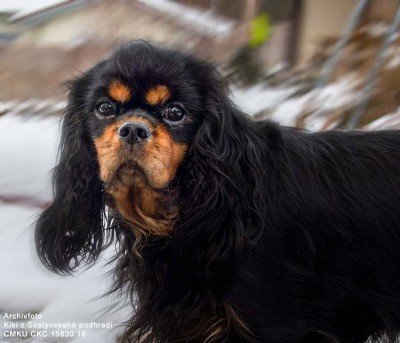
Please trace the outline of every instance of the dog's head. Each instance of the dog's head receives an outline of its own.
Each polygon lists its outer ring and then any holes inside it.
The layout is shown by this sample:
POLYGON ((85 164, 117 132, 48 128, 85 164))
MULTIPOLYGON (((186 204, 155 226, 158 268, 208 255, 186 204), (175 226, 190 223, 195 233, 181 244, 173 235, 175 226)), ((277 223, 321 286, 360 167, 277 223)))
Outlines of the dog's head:
MULTIPOLYGON (((254 230, 248 230, 248 225, 254 225, 260 217, 259 207, 262 189, 258 174, 261 169, 255 126, 233 106, 226 93, 223 81, 213 65, 187 54, 166 48, 157 47, 145 42, 134 42, 122 46, 107 59, 99 63, 71 83, 68 105, 64 117, 59 163, 54 171, 54 203, 38 218, 36 238, 39 255, 44 263, 52 269, 60 272, 72 270, 82 261, 93 262, 106 244, 104 223, 106 207, 110 208, 116 222, 129 227, 138 242, 144 237, 172 237, 190 249, 200 246, 214 247, 218 243, 225 250, 234 249, 255 237, 254 230)), ((216 251, 205 251, 197 256, 210 262, 216 251)))

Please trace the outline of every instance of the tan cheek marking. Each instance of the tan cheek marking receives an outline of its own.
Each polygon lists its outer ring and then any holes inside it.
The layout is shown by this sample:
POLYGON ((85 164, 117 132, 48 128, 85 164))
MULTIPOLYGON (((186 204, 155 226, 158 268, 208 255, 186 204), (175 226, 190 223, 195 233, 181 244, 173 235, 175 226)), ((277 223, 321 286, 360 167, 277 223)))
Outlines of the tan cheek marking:
POLYGON ((150 105, 161 105, 166 103, 170 97, 171 95, 170 91, 168 87, 164 85, 158 85, 154 87, 147 91, 145 98, 146 102, 150 105))
POLYGON ((128 102, 131 98, 131 90, 125 85, 120 82, 115 80, 116 81, 112 81, 108 89, 108 93, 111 98, 115 100, 123 103, 128 102))
POLYGON ((159 127, 153 134, 153 139, 146 144, 145 153, 146 158, 144 164, 151 170, 153 186, 160 188, 167 186, 174 176, 187 151, 187 144, 178 143, 174 141, 165 127, 159 127))
POLYGON ((119 125, 115 123, 108 127, 107 127, 102 135, 94 139, 95 146, 97 151, 98 159, 100 167, 100 175, 102 180, 106 182, 110 179, 110 174, 114 166, 118 151, 121 147, 121 142, 118 138, 116 133, 118 129, 119 125))

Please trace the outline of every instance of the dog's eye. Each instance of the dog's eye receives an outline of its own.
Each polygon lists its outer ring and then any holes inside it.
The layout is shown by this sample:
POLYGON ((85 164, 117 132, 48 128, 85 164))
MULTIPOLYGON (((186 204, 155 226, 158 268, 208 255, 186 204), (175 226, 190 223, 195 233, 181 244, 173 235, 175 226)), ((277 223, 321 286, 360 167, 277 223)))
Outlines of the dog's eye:
POLYGON ((182 120, 185 116, 185 113, 183 109, 177 106, 173 106, 166 109, 164 113, 164 116, 167 120, 175 122, 182 120))
POLYGON ((97 104, 95 108, 96 114, 100 115, 101 116, 110 116, 115 114, 116 110, 114 106, 111 102, 105 101, 107 102, 101 102, 97 104))

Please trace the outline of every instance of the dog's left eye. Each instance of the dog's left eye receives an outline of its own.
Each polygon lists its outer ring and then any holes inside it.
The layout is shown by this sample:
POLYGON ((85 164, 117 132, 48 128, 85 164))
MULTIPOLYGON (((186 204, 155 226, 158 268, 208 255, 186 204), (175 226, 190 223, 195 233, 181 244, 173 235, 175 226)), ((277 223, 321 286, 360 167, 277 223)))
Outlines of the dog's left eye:
POLYGON ((166 109, 163 115, 166 119, 170 121, 175 122, 182 120, 185 116, 185 112, 184 111, 181 107, 177 106, 173 106, 166 109))
POLYGON ((103 101, 98 103, 95 108, 96 114, 98 114, 100 116, 110 116, 115 114, 116 112, 116 110, 114 106, 111 102, 107 101, 103 101))

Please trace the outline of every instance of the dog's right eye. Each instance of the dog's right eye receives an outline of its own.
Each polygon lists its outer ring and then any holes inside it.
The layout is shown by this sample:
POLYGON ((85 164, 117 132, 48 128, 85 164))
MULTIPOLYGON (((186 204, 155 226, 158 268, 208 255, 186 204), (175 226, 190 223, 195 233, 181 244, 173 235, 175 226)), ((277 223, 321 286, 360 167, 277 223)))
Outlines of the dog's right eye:
POLYGON ((100 116, 111 116, 116 114, 116 109, 114 105, 111 102, 107 101, 103 101, 105 102, 101 102, 96 105, 95 110, 96 114, 100 116))

